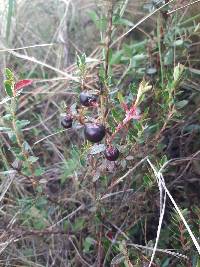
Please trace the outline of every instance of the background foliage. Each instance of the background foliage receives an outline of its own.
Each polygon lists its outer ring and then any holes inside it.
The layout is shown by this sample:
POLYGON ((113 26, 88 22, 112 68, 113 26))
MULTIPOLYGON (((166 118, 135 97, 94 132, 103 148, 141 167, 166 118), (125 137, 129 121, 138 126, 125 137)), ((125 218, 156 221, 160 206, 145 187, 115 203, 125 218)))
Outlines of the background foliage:
MULTIPOLYGON (((40 1, 9 0, 0 2, 0 80, 1 84, 0 115, 0 208, 0 266, 139 266, 184 267, 200 267, 200 260, 198 251, 200 218, 199 195, 200 172, 199 111, 199 77, 200 73, 199 54, 199 40, 200 36, 199 19, 200 4, 189 1, 124 1, 57 0, 40 1), (63 130, 60 123, 61 116, 69 105, 75 115, 82 82, 87 90, 99 92, 105 87, 108 89, 103 108, 108 106, 109 114, 106 120, 106 126, 112 134, 128 114, 122 107, 125 102, 130 109, 135 102, 141 119, 132 119, 116 134, 113 143, 120 151, 120 158, 115 162, 108 162, 103 155, 104 142, 99 145, 93 145, 85 140, 82 126, 76 121, 71 129, 63 130), (30 80, 23 89, 18 82, 25 79, 30 80), (191 230, 197 244, 192 239, 187 227, 191 230), (178 210, 185 219, 186 223, 181 218, 174 203, 178 206, 178 210), (158 242, 153 255, 156 238, 158 242)), ((102 110, 84 110, 84 115, 90 118, 101 115, 102 110)))

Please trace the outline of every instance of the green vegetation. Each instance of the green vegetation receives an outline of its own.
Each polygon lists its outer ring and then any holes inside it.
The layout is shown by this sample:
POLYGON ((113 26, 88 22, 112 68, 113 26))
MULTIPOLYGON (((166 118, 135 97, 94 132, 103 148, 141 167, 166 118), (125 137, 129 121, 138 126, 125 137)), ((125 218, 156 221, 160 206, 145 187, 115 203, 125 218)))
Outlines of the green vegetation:
POLYGON ((1 73, 0 126, 0 266, 86 266, 101 267, 105 266, 136 267, 200 267, 200 262, 200 137, 199 99, 200 51, 200 9, 198 1, 150 1, 104 0, 98 2, 87 0, 45 1, 11 0, 0 3, 0 69, 1 73))

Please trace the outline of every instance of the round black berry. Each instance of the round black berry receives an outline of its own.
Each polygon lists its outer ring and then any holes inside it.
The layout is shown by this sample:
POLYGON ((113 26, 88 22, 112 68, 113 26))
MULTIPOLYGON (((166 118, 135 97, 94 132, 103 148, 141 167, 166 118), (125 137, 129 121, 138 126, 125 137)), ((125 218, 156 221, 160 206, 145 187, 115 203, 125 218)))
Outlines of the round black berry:
POLYGON ((115 147, 108 147, 105 151, 104 153, 107 160, 112 161, 116 161, 118 159, 119 155, 119 150, 115 147))
POLYGON ((62 118, 61 122, 61 126, 62 124, 63 128, 67 128, 65 129, 70 128, 72 127, 73 119, 70 115, 66 115, 66 116, 62 118))
POLYGON ((89 107, 94 105, 95 103, 96 105, 97 100, 97 96, 91 94, 88 92, 84 91, 82 92, 81 92, 79 97, 80 103, 84 106, 89 107))
POLYGON ((85 127, 84 131, 86 139, 90 141, 91 142, 95 143, 99 142, 104 138, 106 131, 104 126, 100 124, 94 124, 90 123, 92 124, 86 124, 85 127))

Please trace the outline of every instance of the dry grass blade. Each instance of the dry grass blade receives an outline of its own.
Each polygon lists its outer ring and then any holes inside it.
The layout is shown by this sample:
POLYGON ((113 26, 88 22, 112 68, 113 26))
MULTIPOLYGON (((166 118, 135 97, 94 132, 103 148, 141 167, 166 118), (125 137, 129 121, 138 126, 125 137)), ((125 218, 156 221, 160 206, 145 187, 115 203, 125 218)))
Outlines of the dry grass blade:
POLYGON ((112 184, 111 185, 108 189, 110 190, 112 188, 121 182, 127 177, 138 167, 145 161, 147 160, 147 157, 144 158, 140 161, 132 168, 121 177, 119 178, 112 184))
POLYGON ((164 191, 164 197, 163 195, 163 191, 164 187, 163 186, 164 180, 162 180, 161 176, 158 174, 155 168, 152 164, 148 158, 147 157, 147 161, 150 165, 154 172, 155 177, 156 175, 157 183, 159 188, 160 194, 160 212, 159 223, 158 225, 156 239, 152 254, 150 264, 149 262, 149 267, 152 265, 154 257, 156 252, 159 239, 162 225, 163 220, 165 211, 166 201, 166 191, 164 191))
POLYGON ((167 14, 171 14, 175 12, 184 8, 189 7, 200 2, 200 0, 196 0, 196 1, 189 3, 178 8, 174 10, 168 12, 167 14))
POLYGON ((79 211, 84 209, 84 205, 83 204, 81 205, 75 210, 66 216, 64 217, 60 220, 56 222, 56 223, 49 227, 50 230, 55 227, 59 225, 59 224, 65 220, 67 220, 67 219, 72 217, 79 211))
POLYGON ((147 160, 158 180, 159 179, 161 181, 163 188, 165 191, 167 195, 170 199, 176 210, 178 214, 182 220, 192 240, 200 256, 200 246, 196 238, 192 232, 189 225, 188 224, 184 217, 182 213, 172 196, 166 186, 164 180, 164 178, 161 172, 160 171, 156 171, 156 169, 153 165, 149 159, 147 160))
POLYGON ((8 241, 0 243, 0 254, 4 252, 3 251, 8 247, 8 245, 14 242, 16 242, 20 239, 10 238, 8 241))
POLYGON ((0 202, 1 202, 9 188, 13 181, 15 177, 16 171, 15 172, 11 174, 8 176, 7 175, 5 179, 4 177, 4 180, 0 187, 0 194, 1 192, 0 197, 0 202))
POLYGON ((78 78, 66 73, 66 72, 60 70, 48 64, 38 60, 36 58, 27 56, 28 55, 21 54, 17 52, 13 51, 9 51, 11 50, 7 51, 9 53, 15 56, 16 57, 20 58, 24 60, 27 60, 31 62, 35 63, 52 70, 56 72, 57 73, 62 74, 62 75, 70 80, 77 82, 79 82, 79 79, 78 78))
MULTIPOLYGON (((160 252, 168 254, 178 258, 188 259, 188 257, 182 254, 174 252, 168 249, 162 249, 156 248, 156 252, 160 252)), ((138 245, 140 244, 127 243, 128 246, 132 246, 136 248, 139 248, 152 251, 154 250, 154 248, 146 246, 138 245)))
POLYGON ((95 267, 115 265, 132 266, 141 265, 147 267, 166 266, 196 266, 200 255, 199 224, 200 215, 199 200, 200 151, 199 86, 200 63, 198 59, 200 34, 198 5, 200 0, 137 0, 133 1, 125 0, 50 0, 46 1, 40 0, 0 0, 0 79, 2 95, 0 99, 0 215, 0 266, 88 266, 95 267), (97 138, 100 134, 98 124, 105 126, 102 140, 93 143, 88 141, 85 130, 87 124, 95 125, 93 134, 97 138), (32 79, 33 84, 18 91, 16 83, 29 84, 28 79, 32 79), (86 107, 81 95, 86 96, 86 107))
POLYGON ((39 44, 27 46, 15 48, 10 48, 0 49, 0 52, 4 52, 13 51, 22 50, 32 48, 43 47, 56 45, 51 43, 49 44, 39 44))
POLYGON ((160 10, 166 6, 176 0, 171 0, 167 3, 166 3, 152 12, 148 15, 143 18, 132 27, 126 32, 115 40, 111 45, 110 47, 112 47, 121 40, 125 37, 132 31, 135 29, 141 24, 155 14, 160 10))

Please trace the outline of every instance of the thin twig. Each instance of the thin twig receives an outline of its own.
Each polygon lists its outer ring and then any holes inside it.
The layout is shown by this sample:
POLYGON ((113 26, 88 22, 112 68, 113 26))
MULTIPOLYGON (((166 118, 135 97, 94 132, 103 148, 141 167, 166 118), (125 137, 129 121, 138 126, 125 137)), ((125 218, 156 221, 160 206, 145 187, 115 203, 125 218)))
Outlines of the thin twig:
POLYGON ((40 65, 52 70, 60 74, 62 74, 62 75, 70 80, 72 80, 76 82, 79 82, 79 79, 78 78, 66 73, 65 71, 62 71, 48 64, 36 59, 37 58, 27 56, 14 51, 9 51, 7 52, 15 56, 24 60, 27 60, 40 65))
MULTIPOLYGON (((182 254, 174 252, 170 250, 166 249, 162 249, 156 248, 156 251, 159 252, 165 253, 179 258, 179 257, 181 258, 188 259, 188 257, 182 254)), ((130 246, 132 246, 137 248, 146 249, 144 250, 149 250, 153 251, 153 248, 151 247, 141 245, 137 244, 129 243, 128 241, 127 245, 130 246)))
POLYGON ((71 237, 70 236, 69 240, 74 248, 82 263, 86 265, 87 266, 91 267, 92 265, 87 262, 86 262, 85 258, 84 260, 80 253, 73 241, 71 237))
POLYGON ((146 157, 141 160, 132 168, 126 173, 121 177, 119 178, 112 184, 110 186, 108 189, 109 190, 113 188, 115 186, 121 182, 129 175, 139 166, 145 161, 146 161, 147 157, 146 157))
POLYGON ((156 171, 156 170, 152 163, 148 160, 148 162, 153 170, 157 178, 160 177, 162 185, 167 195, 170 199, 176 210, 178 214, 182 220, 192 240, 200 256, 200 247, 199 243, 198 243, 196 238, 192 232, 182 213, 172 196, 166 186, 164 180, 164 178, 161 171, 164 169, 162 168, 158 171, 156 171))
POLYGON ((14 51, 28 49, 30 48, 43 47, 57 45, 52 43, 51 43, 49 44, 39 44, 28 46, 21 47, 17 48, 8 48, 0 49, 0 52, 5 52, 14 51))
POLYGON ((51 229, 58 225, 65 220, 72 217, 79 211, 83 209, 84 209, 85 205, 83 204, 81 205, 75 210, 71 212, 71 213, 64 217, 60 220, 58 221, 54 224, 49 227, 49 229, 51 229))
POLYGON ((197 0, 193 2, 180 7, 174 10, 170 11, 167 13, 168 15, 173 13, 184 8, 188 7, 197 3, 200 2, 200 0, 197 0))
POLYGON ((164 198, 163 195, 163 188, 164 178, 162 182, 162 177, 158 174, 155 168, 152 164, 148 158, 147 161, 153 170, 155 175, 156 176, 159 189, 160 193, 160 212, 159 223, 158 225, 156 239, 152 254, 150 262, 148 267, 152 267, 151 266, 153 263, 154 258, 157 248, 160 235, 161 231, 162 224, 164 216, 166 203, 166 190, 164 193, 164 198))
POLYGON ((176 0, 171 0, 167 3, 166 3, 146 16, 143 18, 132 27, 126 32, 115 40, 111 45, 110 47, 112 47, 118 42, 126 36, 132 31, 135 29, 141 24, 148 19, 153 15, 166 6, 172 2, 176 0))

